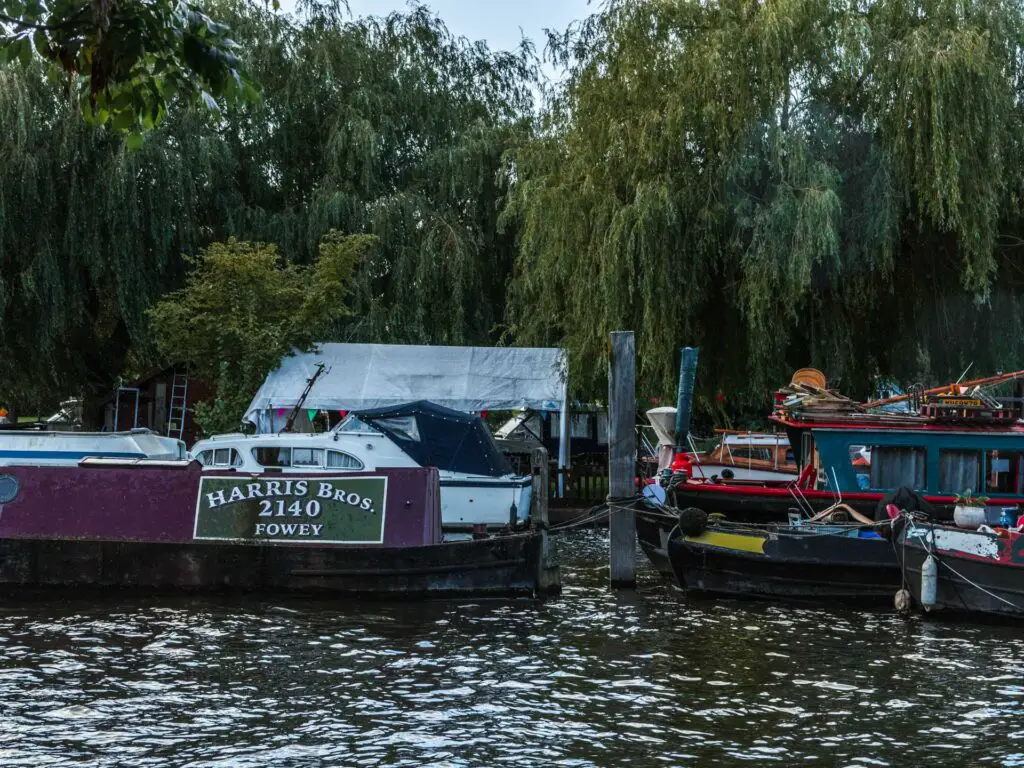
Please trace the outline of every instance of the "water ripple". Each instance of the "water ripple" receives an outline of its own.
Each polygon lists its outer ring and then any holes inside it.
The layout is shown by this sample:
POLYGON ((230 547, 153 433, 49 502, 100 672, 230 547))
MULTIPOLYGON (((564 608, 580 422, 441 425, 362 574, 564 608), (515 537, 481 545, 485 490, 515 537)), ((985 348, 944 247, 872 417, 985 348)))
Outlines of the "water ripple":
POLYGON ((567 584, 562 598, 545 603, 502 600, 404 603, 210 597, 131 599, 115 594, 85 600, 47 594, 0 604, 0 766, 136 765, 141 766, 567 766, 810 765, 881 766, 934 763, 1024 766, 1024 737, 1016 726, 1024 712, 1024 681, 1020 673, 1024 633, 1012 627, 905 620, 886 612, 844 611, 731 601, 692 602, 645 570, 638 591, 612 594, 602 587, 603 537, 589 532, 558 542, 567 584))

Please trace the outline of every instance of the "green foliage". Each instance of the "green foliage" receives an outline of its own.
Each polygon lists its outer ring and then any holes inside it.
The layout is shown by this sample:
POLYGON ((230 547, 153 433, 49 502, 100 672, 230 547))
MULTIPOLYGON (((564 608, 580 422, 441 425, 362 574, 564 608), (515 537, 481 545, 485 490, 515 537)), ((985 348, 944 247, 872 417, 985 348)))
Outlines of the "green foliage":
POLYGON ((722 388, 735 406, 759 401, 796 368, 813 363, 853 394, 867 394, 879 372, 907 380, 955 377, 972 359, 980 370, 1023 367, 1020 197, 1022 182, 1021 52, 1024 42, 1024 10, 1019 3, 985 0, 614 0, 551 43, 569 69, 565 88, 555 92, 537 121, 536 137, 510 155, 516 178, 504 222, 518 233, 520 248, 510 318, 520 343, 567 343, 577 382, 599 394, 604 386, 607 333, 622 328, 638 331, 640 377, 646 391, 672 395, 680 345, 703 346, 698 383, 705 396, 722 388))
POLYGON ((532 105, 533 64, 527 48, 513 53, 491 53, 485 46, 456 39, 424 7, 383 18, 340 23, 328 10, 318 9, 302 27, 281 27, 273 16, 251 17, 261 44, 255 51, 252 70, 266 91, 265 101, 231 118, 230 146, 237 144, 241 176, 249 180, 248 200, 226 213, 258 238, 277 241, 290 252, 310 254, 319 233, 331 228, 377 235, 381 246, 359 271, 353 307, 361 319, 348 332, 352 339, 404 343, 490 343, 493 329, 504 319, 505 288, 516 256, 513 234, 499 232, 496 223, 504 202, 502 155, 524 132, 532 105), (280 177, 267 174, 269 166, 280 170, 280 177))
POLYGON ((202 104, 216 111, 218 101, 233 103, 257 99, 257 94, 241 65, 228 27, 205 14, 200 4, 171 0, 0 0, 0 64, 7 60, 28 67, 36 56, 47 63, 49 79, 80 102, 83 114, 96 125, 110 124, 116 131, 132 131, 127 145, 134 150, 142 145, 142 131, 151 130, 163 120, 172 101, 202 104))
POLYGON ((515 254, 514 234, 498 232, 496 221, 504 200, 502 156, 524 129, 532 98, 530 52, 497 53, 452 37, 438 19, 421 9, 383 19, 349 21, 329 6, 319 6, 302 22, 273 13, 262 4, 221 2, 209 10, 235 33, 244 66, 262 86, 262 100, 229 106, 219 116, 177 100, 137 151, 128 152, 121 137, 80 121, 51 86, 41 63, 0 66, 0 371, 0 394, 23 409, 43 410, 70 393, 105 394, 127 365, 155 362, 146 310, 157 298, 183 285, 187 255, 227 238, 274 244, 296 264, 313 264, 329 230, 375 235, 379 242, 357 266, 348 305, 354 313, 331 330, 334 340, 457 343, 489 343, 497 339, 515 254))
POLYGON ((968 488, 961 494, 956 494, 954 501, 956 505, 972 507, 984 507, 990 501, 990 497, 982 495, 974 495, 973 489, 968 488))
POLYGON ((364 235, 344 237, 332 231, 320 243, 319 258, 309 267, 281 263, 276 245, 234 241, 212 244, 197 258, 184 288, 167 296, 150 310, 158 349, 168 359, 189 363, 193 374, 216 385, 213 401, 196 405, 196 423, 207 433, 236 429, 245 410, 264 378, 294 349, 307 350, 332 330, 335 322, 350 312, 344 303, 349 294, 352 275, 358 263, 372 251, 374 238, 364 235))
POLYGON ((714 393, 723 391, 730 414, 763 412, 765 394, 799 367, 814 364, 851 395, 868 395, 876 373, 909 383, 954 378, 972 361, 977 371, 1024 367, 1024 219, 1023 9, 1017 0, 614 0, 552 40, 548 50, 568 68, 565 83, 548 88, 540 111, 532 103, 538 80, 532 46, 501 54, 456 38, 423 7, 383 18, 350 20, 339 3, 304 3, 302 17, 276 15, 266 3, 212 0, 198 17, 191 6, 153 2, 89 3, 0 0, 0 13, 50 27, 71 18, 72 69, 52 58, 65 29, 41 29, 36 57, 35 31, 7 23, 0 89, 0 392, 16 406, 33 411, 70 393, 105 393, 130 360, 152 358, 147 308, 186 279, 185 256, 227 239, 274 244, 297 265, 317 263, 323 236, 333 230, 378 238, 354 268, 347 305, 353 314, 331 321, 331 339, 417 343, 566 345, 578 397, 603 397, 609 331, 637 330, 641 392, 673 398, 680 345, 702 346, 698 402, 725 419, 714 393), (86 112, 127 131, 123 136, 79 120, 50 79, 56 76, 87 105, 86 112), (184 41, 195 34, 220 53, 206 64, 186 57, 184 41), (260 84, 262 98, 252 101, 243 72, 260 84), (205 109, 203 91, 225 105, 219 114, 205 109), (125 47, 132 38, 149 40, 137 56, 125 47))
POLYGON ((217 146, 201 139, 207 125, 199 113, 181 112, 170 117, 138 152, 126 152, 119 137, 87 125, 58 101, 38 66, 25 70, 0 66, 0 349, 0 391, 20 408, 43 412, 71 394, 108 393, 131 348, 146 338, 145 311, 154 298, 179 284, 184 276, 183 252, 195 251, 203 240, 210 174, 223 165, 217 146))

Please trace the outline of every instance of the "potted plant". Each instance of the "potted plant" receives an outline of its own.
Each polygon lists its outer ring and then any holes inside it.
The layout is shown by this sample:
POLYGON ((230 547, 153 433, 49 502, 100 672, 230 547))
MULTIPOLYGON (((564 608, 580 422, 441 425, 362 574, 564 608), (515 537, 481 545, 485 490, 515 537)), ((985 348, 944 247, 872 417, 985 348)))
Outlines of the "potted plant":
POLYGON ((986 511, 985 506, 989 500, 989 496, 973 495, 972 489, 966 489, 963 494, 959 494, 955 497, 954 522, 958 527, 971 530, 975 530, 986 522, 986 511))

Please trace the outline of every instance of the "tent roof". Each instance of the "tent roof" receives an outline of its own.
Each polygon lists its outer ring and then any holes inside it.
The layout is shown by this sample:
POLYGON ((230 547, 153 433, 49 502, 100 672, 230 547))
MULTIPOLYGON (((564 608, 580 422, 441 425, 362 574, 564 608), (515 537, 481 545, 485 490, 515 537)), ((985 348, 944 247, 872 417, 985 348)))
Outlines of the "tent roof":
POLYGON ((244 419, 259 425, 265 412, 275 409, 289 409, 295 406, 317 363, 324 362, 328 369, 316 382, 303 406, 308 409, 349 411, 390 407, 423 399, 462 412, 527 408, 538 410, 559 410, 564 397, 565 356, 563 350, 552 348, 506 348, 323 343, 312 352, 284 357, 279 368, 271 372, 247 409, 244 419))

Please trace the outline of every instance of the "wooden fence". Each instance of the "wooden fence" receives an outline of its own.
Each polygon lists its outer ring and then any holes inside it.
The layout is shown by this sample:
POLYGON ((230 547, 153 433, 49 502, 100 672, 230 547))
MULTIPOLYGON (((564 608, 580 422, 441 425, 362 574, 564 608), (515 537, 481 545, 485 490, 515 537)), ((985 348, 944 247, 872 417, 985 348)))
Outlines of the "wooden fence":
MULTIPOLYGON (((571 467, 563 471, 558 469, 556 457, 550 457, 549 488, 549 499, 552 507, 589 507, 603 503, 608 495, 608 458, 606 452, 573 456, 571 467), (561 472, 565 477, 565 495, 560 498, 558 494, 558 478, 561 472)), ((528 454, 511 451, 505 451, 515 471, 520 474, 530 474, 528 454)), ((656 469, 656 460, 648 459, 638 460, 636 472, 637 477, 644 478, 653 474, 656 469)))

